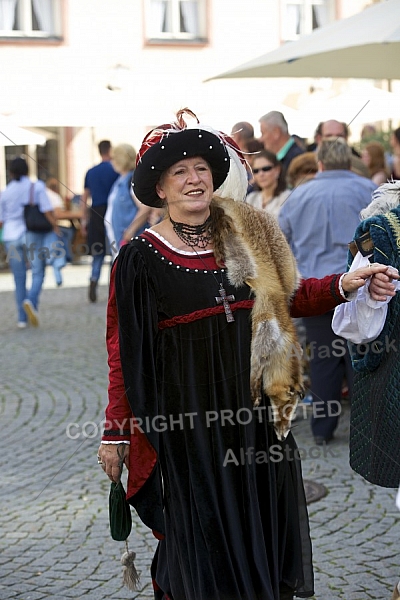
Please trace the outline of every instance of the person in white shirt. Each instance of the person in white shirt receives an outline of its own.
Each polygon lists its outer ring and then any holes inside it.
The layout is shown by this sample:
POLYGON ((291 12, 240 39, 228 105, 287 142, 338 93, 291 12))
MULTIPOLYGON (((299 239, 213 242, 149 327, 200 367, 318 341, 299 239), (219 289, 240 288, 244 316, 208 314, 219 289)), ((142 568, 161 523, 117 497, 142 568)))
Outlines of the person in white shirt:
POLYGON ((43 181, 32 182, 28 176, 28 166, 26 160, 22 157, 17 157, 11 162, 10 169, 11 179, 0 198, 0 224, 3 228, 3 240, 5 244, 7 253, 7 260, 14 277, 15 285, 15 293, 18 316, 17 328, 24 329, 29 324, 36 327, 39 325, 38 308, 39 299, 44 279, 46 263, 46 253, 40 250, 49 250, 46 240, 47 233, 27 231, 24 216, 24 208, 30 201, 31 195, 34 204, 38 205, 40 211, 44 214, 57 234, 58 229, 49 198, 43 181), (30 263, 32 276, 32 282, 29 292, 26 288, 26 263, 30 263))

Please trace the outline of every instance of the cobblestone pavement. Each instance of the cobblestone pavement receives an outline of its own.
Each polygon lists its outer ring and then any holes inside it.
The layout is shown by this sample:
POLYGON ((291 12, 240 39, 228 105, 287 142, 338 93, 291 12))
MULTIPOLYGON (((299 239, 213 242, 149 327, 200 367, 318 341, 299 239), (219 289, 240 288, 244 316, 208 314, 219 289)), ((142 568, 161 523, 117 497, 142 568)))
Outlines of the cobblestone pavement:
MULTIPOLYGON (((122 586, 122 568, 119 561, 125 545, 110 539, 108 524, 108 480, 95 462, 107 392, 107 367, 104 340, 107 285, 99 286, 99 302, 90 305, 87 300, 87 265, 65 268, 67 286, 57 289, 49 283, 43 292, 40 310, 41 326, 37 329, 16 330, 13 293, 8 274, 0 274, 1 387, 0 398, 0 416, 2 425, 0 503, 1 536, 0 541, 0 600, 66 600, 70 598, 83 598, 87 600, 127 600, 152 598, 149 566, 155 543, 151 534, 135 517, 129 546, 137 552, 137 564, 141 572, 142 590, 134 594, 122 586)), ((325 448, 313 447, 307 418, 295 421, 294 434, 305 456, 303 467, 304 478, 324 484, 329 492, 324 498, 309 505, 316 575, 316 600, 389 600, 395 583, 400 576, 398 544, 400 514, 395 507, 394 492, 370 485, 352 471, 348 464, 348 408, 344 407, 337 438, 325 448)))

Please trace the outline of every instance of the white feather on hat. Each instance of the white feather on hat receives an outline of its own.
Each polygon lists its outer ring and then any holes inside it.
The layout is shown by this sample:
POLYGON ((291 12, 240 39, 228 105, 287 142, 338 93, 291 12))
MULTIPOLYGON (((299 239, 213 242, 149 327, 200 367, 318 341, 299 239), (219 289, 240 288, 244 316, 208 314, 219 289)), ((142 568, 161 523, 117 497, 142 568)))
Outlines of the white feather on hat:
POLYGON ((230 167, 228 175, 222 185, 215 191, 215 195, 224 198, 231 198, 237 201, 244 201, 247 193, 248 183, 247 171, 243 163, 235 149, 228 144, 226 145, 230 158, 230 167))

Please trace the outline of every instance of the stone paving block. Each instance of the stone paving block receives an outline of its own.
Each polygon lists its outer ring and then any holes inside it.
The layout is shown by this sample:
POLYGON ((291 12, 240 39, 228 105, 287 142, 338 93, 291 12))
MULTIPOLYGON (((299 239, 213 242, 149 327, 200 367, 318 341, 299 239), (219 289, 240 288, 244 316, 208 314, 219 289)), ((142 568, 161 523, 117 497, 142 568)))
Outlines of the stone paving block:
POLYGON ((20 599, 21 600, 41 600, 47 598, 48 598, 47 594, 43 594, 39 592, 32 591, 25 595, 22 595, 20 599))
POLYGON ((33 571, 40 572, 42 572, 46 570, 51 568, 54 564, 54 560, 50 556, 44 557, 45 556, 42 557, 37 559, 31 562, 30 565, 33 571))
POLYGON ((51 586, 52 586, 57 583, 55 578, 54 577, 50 577, 46 574, 42 574, 38 575, 34 574, 32 576, 31 582, 32 588, 36 591, 46 590, 51 586))
POLYGON ((104 573, 97 571, 98 572, 92 574, 90 578, 90 580, 94 582, 98 582, 102 585, 104 582, 108 582, 114 580, 112 579, 117 578, 121 579, 122 577, 122 572, 113 571, 112 573, 104 573))
POLYGON ((23 539, 27 537, 28 537, 28 532, 24 531, 25 532, 11 531, 10 531, 5 533, 5 537, 7 540, 16 539, 23 539))
POLYGON ((66 549, 64 543, 62 546, 58 546, 58 548, 62 547, 63 549, 64 550, 57 549, 57 546, 49 551, 46 551, 43 555, 44 558, 48 559, 52 559, 54 562, 59 561, 67 560, 70 556, 70 552, 66 549))
POLYGON ((18 592, 18 594, 26 594, 31 591, 32 591, 32 586, 31 584, 27 584, 22 582, 19 577, 10 576, 8 577, 7 586, 8 586, 10 590, 18 592))
POLYGON ((3 586, 5 587, 0 587, 0 600, 10 600, 13 598, 17 598, 18 596, 18 592, 13 590, 8 587, 10 586, 3 586))
POLYGON ((8 579, 8 576, 13 574, 15 571, 15 569, 12 564, 11 566, 10 564, 6 566, 2 566, 1 569, 0 573, 1 575, 0 579, 0 583, 3 584, 3 580, 8 579))
POLYGON ((76 563, 68 563, 56 562, 58 563, 54 564, 51 570, 52 574, 56 577, 60 577, 61 575, 65 579, 66 574, 73 572, 75 572, 76 567, 76 563))
POLYGON ((342 588, 343 592, 347 594, 347 596, 351 594, 358 594, 360 599, 362 598, 364 592, 364 588, 360 586, 356 585, 346 584, 348 585, 342 586, 342 588))
POLYGON ((32 573, 28 571, 21 569, 15 570, 15 572, 17 576, 17 580, 23 582, 24 580, 29 582, 30 585, 32 578, 32 573))

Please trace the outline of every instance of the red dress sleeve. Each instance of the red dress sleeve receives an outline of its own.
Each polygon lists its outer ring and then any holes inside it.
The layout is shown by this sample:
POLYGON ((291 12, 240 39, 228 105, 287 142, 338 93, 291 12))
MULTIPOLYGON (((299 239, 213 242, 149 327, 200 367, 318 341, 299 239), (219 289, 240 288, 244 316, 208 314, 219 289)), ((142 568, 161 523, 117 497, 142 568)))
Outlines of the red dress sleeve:
POLYGON ((115 263, 111 273, 107 313, 106 342, 108 355, 109 375, 108 395, 109 401, 105 412, 106 420, 102 440, 119 442, 130 441, 130 425, 132 417, 132 412, 130 408, 126 394, 120 358, 119 343, 118 318, 115 290, 115 263))
POLYGON ((317 316, 332 310, 338 305, 346 301, 340 293, 339 282, 341 274, 332 274, 321 279, 313 278, 303 279, 293 298, 290 310, 291 316, 295 318, 304 317, 317 316))
POLYGON ((109 401, 105 412, 106 420, 103 433, 102 441, 124 442, 130 441, 129 460, 129 467, 126 496, 129 502, 146 483, 154 469, 157 459, 157 454, 140 426, 133 412, 126 394, 125 384, 121 361, 118 311, 115 284, 115 278, 117 259, 114 263, 111 273, 107 311, 106 343, 108 354, 109 376, 108 397, 109 401))

